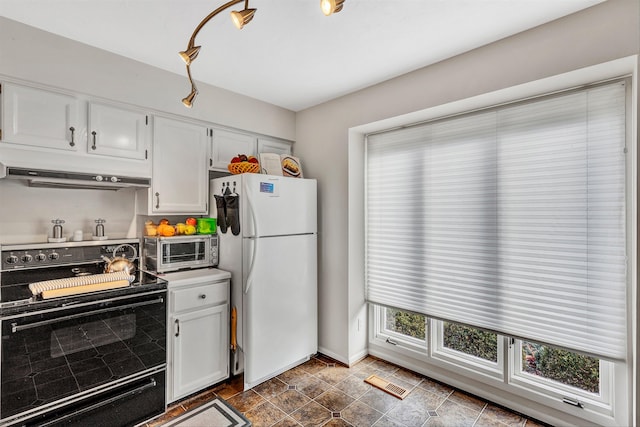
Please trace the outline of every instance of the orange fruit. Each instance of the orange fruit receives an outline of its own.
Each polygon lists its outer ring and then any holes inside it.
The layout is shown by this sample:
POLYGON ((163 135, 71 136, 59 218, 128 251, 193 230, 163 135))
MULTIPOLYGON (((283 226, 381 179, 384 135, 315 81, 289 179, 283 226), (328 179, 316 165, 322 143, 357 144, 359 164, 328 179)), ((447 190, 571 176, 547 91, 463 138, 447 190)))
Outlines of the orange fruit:
POLYGON ((166 237, 173 236, 177 233, 174 227, 168 224, 159 224, 157 228, 157 234, 166 237))

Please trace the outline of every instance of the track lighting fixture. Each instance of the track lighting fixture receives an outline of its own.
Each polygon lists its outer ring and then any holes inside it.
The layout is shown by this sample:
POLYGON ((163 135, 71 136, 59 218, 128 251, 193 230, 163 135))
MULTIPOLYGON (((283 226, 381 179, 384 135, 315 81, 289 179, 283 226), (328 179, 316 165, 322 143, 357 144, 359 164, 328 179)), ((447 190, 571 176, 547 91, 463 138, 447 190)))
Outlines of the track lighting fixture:
POLYGON ((186 97, 182 99, 182 102, 186 107, 191 108, 194 100, 198 93, 197 89, 194 82, 193 82, 190 71, 190 64, 189 62, 186 66, 189 81, 191 84, 191 89, 192 87, 190 94, 186 97))
POLYGON ((255 13, 256 9, 249 9, 245 8, 244 10, 240 11, 232 11, 231 14, 232 20, 238 29, 243 29, 244 25, 251 21, 255 13))
MULTIPOLYGON (((245 25, 251 21, 257 9, 249 9, 249 0, 231 0, 216 9, 204 18, 195 29, 190 39, 186 50, 178 53, 185 63, 189 80, 192 89, 188 96, 181 100, 186 107, 191 108, 194 100, 198 93, 197 89, 191 77, 190 68, 191 64, 196 58, 200 50, 201 46, 195 46, 195 38, 204 25, 210 21, 215 16, 224 10, 243 1, 245 2, 244 9, 240 11, 231 11, 231 18, 237 29, 242 29, 245 25)), ((327 16, 342 10, 344 0, 321 0, 320 4, 323 13, 327 16)))
POLYGON ((201 46, 196 46, 192 47, 187 49, 187 50, 179 52, 180 55, 184 62, 188 65, 190 65, 193 60, 195 60, 200 50, 201 46))
POLYGON ((193 87, 192 85, 192 90, 188 96, 182 99, 182 103, 187 107, 191 109, 193 101, 197 95, 198 94, 197 90, 194 85, 193 87))
POLYGON ((320 3, 322 12, 327 16, 341 11, 343 7, 344 0, 321 0, 320 3))

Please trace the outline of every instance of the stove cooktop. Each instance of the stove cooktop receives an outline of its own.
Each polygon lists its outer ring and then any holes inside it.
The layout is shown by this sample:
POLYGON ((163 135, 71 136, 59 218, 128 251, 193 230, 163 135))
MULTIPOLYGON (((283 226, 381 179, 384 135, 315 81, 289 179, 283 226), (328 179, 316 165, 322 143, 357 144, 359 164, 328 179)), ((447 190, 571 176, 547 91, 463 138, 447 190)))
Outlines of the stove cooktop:
POLYGON ((0 271, 0 313, 4 315, 9 313, 30 311, 85 302, 149 291, 166 290, 167 281, 151 273, 136 269, 135 278, 130 286, 44 300, 40 299, 32 294, 28 287, 30 283, 104 273, 106 262, 102 257, 113 258, 114 254, 132 259, 139 255, 139 241, 134 238, 108 241, 94 241, 48 244, 2 245, 0 253, 2 267, 0 271))

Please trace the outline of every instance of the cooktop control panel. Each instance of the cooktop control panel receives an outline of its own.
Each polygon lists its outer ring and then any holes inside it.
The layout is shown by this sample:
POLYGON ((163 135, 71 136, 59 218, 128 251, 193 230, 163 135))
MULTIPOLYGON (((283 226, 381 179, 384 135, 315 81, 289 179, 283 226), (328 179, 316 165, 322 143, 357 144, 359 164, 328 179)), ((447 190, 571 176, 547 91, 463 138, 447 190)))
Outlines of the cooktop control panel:
POLYGON ((139 245, 139 240, 124 239, 119 241, 83 242, 44 244, 32 244, 4 245, 0 247, 1 270, 5 271, 18 269, 37 268, 69 264, 103 262, 103 256, 110 258, 114 256, 114 249, 117 256, 124 256, 130 260, 136 255, 130 246, 134 246, 137 252, 139 245))

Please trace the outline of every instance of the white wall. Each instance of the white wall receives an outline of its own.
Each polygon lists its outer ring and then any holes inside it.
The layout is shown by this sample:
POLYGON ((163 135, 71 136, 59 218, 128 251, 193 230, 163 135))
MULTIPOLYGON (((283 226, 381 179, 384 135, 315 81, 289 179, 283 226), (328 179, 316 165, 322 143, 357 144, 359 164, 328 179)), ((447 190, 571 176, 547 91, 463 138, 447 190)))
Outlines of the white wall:
MULTIPOLYGON (((362 247, 349 246, 349 234, 362 235, 361 223, 351 222, 349 208, 362 210, 361 193, 349 191, 358 188, 361 183, 349 181, 349 130, 354 127, 452 102, 639 53, 640 49, 640 9, 638 0, 610 0, 596 6, 497 42, 349 95, 297 113, 296 154, 305 160, 305 174, 318 178, 319 186, 320 279, 319 284, 319 347, 324 353, 346 363, 356 361, 367 349, 366 331, 358 330, 358 322, 366 321, 362 283, 362 247)), ((351 154, 358 155, 358 149, 351 147, 351 154)))
MULTIPOLYGON (((289 140, 295 139, 295 112, 198 82, 200 94, 192 109, 185 108, 180 101, 190 89, 186 75, 178 75, 0 17, 0 77, 23 80, 83 94, 104 98, 142 107, 152 112, 159 111, 206 121, 216 124, 289 140)), ((82 228, 88 238, 94 229, 95 218, 107 218, 106 229, 110 237, 136 237, 135 194, 133 190, 110 191, 31 188, 19 183, 0 180, 0 243, 43 242, 51 232, 50 220, 58 217, 66 220, 65 235, 82 228)))

